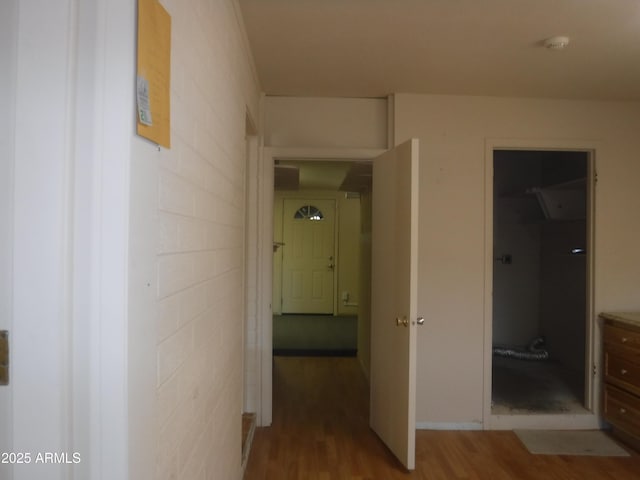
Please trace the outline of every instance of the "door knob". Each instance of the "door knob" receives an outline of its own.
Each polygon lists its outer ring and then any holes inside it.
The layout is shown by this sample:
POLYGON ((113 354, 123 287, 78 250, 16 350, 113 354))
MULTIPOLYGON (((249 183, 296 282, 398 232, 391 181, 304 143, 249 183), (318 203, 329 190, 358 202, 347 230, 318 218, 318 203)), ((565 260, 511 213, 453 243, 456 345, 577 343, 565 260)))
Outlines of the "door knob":
POLYGON ((396 317, 396 325, 398 326, 402 326, 407 327, 409 324, 409 322, 406 316, 405 316, 401 318, 400 317, 396 317))

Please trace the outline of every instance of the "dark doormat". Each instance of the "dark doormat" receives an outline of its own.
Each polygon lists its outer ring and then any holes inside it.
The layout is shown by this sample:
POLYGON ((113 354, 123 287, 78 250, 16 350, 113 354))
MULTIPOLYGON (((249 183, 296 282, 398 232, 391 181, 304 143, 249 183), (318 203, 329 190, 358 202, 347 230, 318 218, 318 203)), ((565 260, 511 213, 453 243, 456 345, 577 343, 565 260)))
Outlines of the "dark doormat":
POLYGON ((280 356, 355 356, 357 352, 357 316, 309 315, 286 314, 273 316, 273 354, 280 356))
POLYGON ((324 357, 354 357, 358 354, 356 349, 294 349, 273 348, 273 356, 282 356, 299 357, 303 356, 324 357))

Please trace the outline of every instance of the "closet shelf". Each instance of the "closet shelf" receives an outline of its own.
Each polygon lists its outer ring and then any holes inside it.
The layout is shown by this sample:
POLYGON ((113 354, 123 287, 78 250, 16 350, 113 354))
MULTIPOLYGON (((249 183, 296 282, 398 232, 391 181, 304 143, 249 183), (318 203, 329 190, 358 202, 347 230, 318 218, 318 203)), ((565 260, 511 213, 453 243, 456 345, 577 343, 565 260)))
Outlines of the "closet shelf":
POLYGON ((570 181, 549 185, 542 187, 530 187, 522 191, 505 194, 500 196, 502 198, 535 198, 546 220, 580 220, 586 218, 586 178, 579 178, 570 181))

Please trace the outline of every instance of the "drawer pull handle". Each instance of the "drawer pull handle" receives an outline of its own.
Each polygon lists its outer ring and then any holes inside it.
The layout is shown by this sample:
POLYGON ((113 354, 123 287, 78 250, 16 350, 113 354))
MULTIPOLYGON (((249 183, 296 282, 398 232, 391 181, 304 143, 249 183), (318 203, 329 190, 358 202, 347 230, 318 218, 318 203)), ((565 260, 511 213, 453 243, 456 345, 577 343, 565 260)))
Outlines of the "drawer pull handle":
POLYGON ((626 343, 628 340, 628 338, 626 337, 622 337, 621 340, 622 343, 626 343))
POLYGON ((622 368, 620 372, 621 374, 622 375, 628 374, 627 373, 628 371, 627 370, 623 368, 623 370, 622 368))
POLYGON ((624 408, 620 408, 619 411, 620 414, 626 414, 627 410, 624 408))

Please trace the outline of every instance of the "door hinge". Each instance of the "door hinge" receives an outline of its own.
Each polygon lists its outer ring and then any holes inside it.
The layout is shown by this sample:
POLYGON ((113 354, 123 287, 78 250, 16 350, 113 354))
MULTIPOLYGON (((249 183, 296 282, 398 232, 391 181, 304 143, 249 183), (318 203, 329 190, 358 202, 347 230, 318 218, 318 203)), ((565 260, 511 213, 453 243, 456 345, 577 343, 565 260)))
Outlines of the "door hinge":
POLYGON ((3 329, 0 333, 0 385, 9 385, 9 332, 3 329))
POLYGON ((596 376, 597 372, 597 368, 595 364, 594 364, 592 369, 593 375, 594 376, 596 376))

